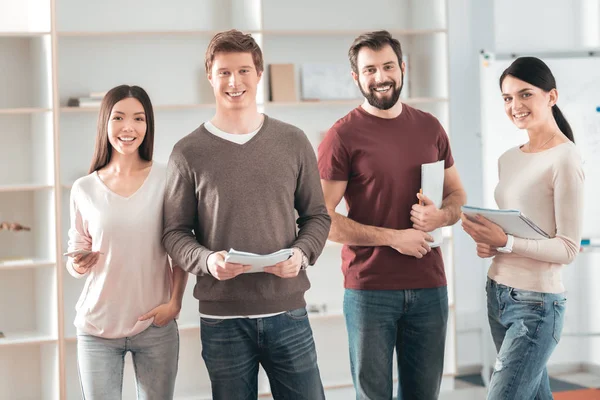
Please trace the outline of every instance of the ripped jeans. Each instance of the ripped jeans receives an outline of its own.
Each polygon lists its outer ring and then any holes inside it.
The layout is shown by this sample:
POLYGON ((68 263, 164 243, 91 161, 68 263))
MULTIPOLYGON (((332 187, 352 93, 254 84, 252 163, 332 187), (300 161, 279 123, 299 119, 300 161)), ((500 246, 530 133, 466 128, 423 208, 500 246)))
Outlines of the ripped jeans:
POLYGON ((498 353, 488 392, 487 400, 542 400, 553 399, 546 367, 547 362, 560 339, 566 306, 566 298, 564 293, 555 294, 527 291, 502 285, 488 278, 486 287, 487 295, 488 318, 494 342, 498 353))

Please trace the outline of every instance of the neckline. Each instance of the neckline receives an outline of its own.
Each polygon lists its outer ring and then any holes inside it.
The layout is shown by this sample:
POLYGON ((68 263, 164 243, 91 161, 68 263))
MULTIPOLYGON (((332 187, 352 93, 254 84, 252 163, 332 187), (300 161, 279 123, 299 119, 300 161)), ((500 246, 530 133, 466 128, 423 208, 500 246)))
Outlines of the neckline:
POLYGON ((530 155, 543 154, 565 145, 572 144, 572 142, 568 141, 567 142, 561 143, 557 145, 547 149, 537 152, 532 152, 534 153, 522 151, 522 148, 525 144, 517 146, 517 149, 519 153, 526 155, 530 155))
POLYGON ((201 125, 202 131, 205 135, 207 135, 213 139, 231 145, 236 146, 241 148, 246 147, 257 141, 262 134, 265 130, 269 122, 269 117, 263 113, 263 121, 262 125, 256 133, 247 142, 243 143, 237 143, 223 138, 216 135, 212 133, 206 128, 204 123, 201 125))
POLYGON ((94 176, 103 188, 112 195, 124 200, 128 200, 132 198, 144 188, 154 170, 154 163, 153 161, 150 167, 150 170, 141 185, 130 195, 126 197, 119 194, 115 192, 107 186, 105 182, 101 179, 97 171, 94 172, 94 176))
POLYGON ((362 105, 357 106, 356 109, 361 114, 368 117, 369 118, 379 121, 383 121, 394 122, 404 118, 406 117, 408 106, 404 103, 402 103, 402 110, 400 114, 393 118, 384 118, 370 113, 362 107, 362 105))

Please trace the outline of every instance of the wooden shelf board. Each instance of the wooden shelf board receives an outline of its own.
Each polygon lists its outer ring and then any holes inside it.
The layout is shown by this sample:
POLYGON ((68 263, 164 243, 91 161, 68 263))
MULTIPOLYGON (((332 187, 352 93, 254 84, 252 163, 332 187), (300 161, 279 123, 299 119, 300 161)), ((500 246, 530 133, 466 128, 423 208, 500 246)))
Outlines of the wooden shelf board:
POLYGON ((6 337, 0 339, 0 347, 4 347, 22 345, 32 345, 48 343, 57 343, 57 338, 50 335, 43 334, 38 332, 20 332, 16 333, 4 332, 6 337))
POLYGON ((55 187, 52 185, 48 185, 26 184, 19 184, 17 185, 0 185, 0 193, 13 192, 22 192, 39 191, 52 189, 55 187))
POLYGON ((5 109, 0 109, 0 115, 6 115, 27 114, 32 114, 39 113, 50 112, 53 110, 49 108, 3 108, 5 109))
POLYGON ((52 34, 49 32, 35 32, 31 31, 33 32, 0 32, 0 38, 5 37, 13 37, 17 38, 30 37, 39 37, 52 34))
POLYGON ((10 270, 25 269, 42 268, 53 267, 57 264, 54 260, 42 259, 38 259, 34 258, 32 259, 17 259, 4 261, 0 260, 0 270, 10 270))
MULTIPOLYGON (((221 30, 153 30, 131 31, 67 31, 57 32, 58 37, 105 37, 128 36, 201 36, 212 37, 217 33, 228 28, 224 28, 221 30)), ((280 29, 270 30, 249 30, 244 32, 254 35, 275 36, 332 36, 359 35, 371 29, 333 30, 329 29, 313 30, 290 30, 280 29)), ((431 28, 429 29, 389 29, 388 31, 393 35, 407 36, 424 35, 428 35, 449 32, 444 28, 431 28)))

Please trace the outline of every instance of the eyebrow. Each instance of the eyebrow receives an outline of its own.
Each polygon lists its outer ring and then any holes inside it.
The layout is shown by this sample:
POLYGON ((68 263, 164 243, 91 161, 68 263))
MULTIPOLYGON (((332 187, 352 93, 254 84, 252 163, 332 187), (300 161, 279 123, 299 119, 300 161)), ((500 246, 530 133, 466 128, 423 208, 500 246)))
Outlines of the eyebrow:
MULTIPOLYGON (((534 90, 530 88, 524 88, 526 89, 521 89, 517 94, 523 93, 524 92, 534 90)), ((502 93, 502 96, 510 96, 510 94, 504 93, 502 93)))
MULTIPOLYGON (((113 113, 117 113, 120 114, 125 115, 125 113, 120 111, 115 110, 114 112, 113 110, 113 113)), ((137 112, 135 113, 133 114, 135 115, 146 114, 143 112, 137 112)))
MULTIPOLYGON (((382 64, 385 66, 390 65, 394 65, 397 63, 394 61, 389 61, 382 64)), ((376 65, 367 65, 362 68, 362 69, 371 68, 375 66, 376 65)))
MULTIPOLYGON (((238 68, 243 69, 251 69, 254 67, 247 65, 245 66, 241 66, 238 68)), ((219 72, 224 70, 228 70, 232 68, 224 67, 223 68, 219 68, 217 71, 219 72)))

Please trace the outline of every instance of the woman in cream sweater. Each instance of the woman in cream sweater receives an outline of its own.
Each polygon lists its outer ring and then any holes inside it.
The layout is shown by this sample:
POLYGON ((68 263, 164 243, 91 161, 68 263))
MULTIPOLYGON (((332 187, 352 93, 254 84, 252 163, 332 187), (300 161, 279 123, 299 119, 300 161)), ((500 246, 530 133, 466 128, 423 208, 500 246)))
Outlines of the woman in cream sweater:
POLYGON ((507 116, 519 128, 527 131, 530 140, 525 144, 508 150, 499 158, 499 182, 495 191, 495 198, 499 209, 519 209, 552 237, 550 239, 532 240, 505 234, 501 228, 480 216, 474 221, 462 218, 463 229, 477 242, 477 254, 483 258, 493 257, 486 286, 489 324, 498 353, 489 389, 488 399, 533 400, 553 399, 545 365, 560 339, 567 299, 561 277, 561 269, 574 260, 579 251, 582 220, 584 176, 580 156, 575 146, 572 130, 556 104, 558 97, 554 76, 544 62, 534 57, 522 57, 515 60, 501 75, 500 86, 507 116))

